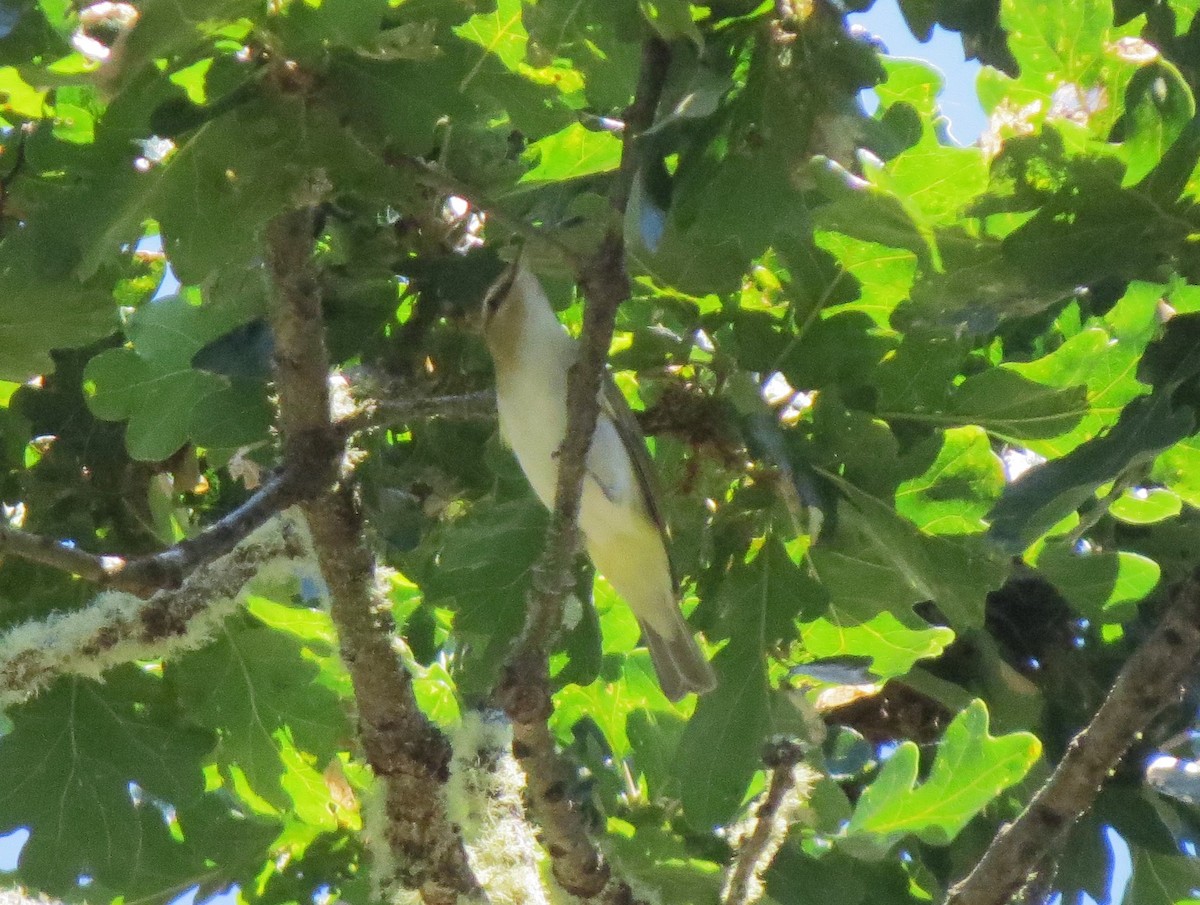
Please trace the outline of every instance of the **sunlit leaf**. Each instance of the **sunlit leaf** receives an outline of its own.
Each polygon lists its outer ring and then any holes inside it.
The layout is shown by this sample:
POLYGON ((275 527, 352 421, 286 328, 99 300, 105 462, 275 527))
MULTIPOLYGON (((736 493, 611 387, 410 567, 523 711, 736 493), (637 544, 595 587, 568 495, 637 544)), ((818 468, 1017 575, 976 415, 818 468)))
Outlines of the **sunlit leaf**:
POLYGON ((1061 544, 1046 547, 1037 560, 1037 567, 1081 616, 1097 621, 1118 619, 1128 615, 1128 610, 1123 614, 1119 608, 1141 601, 1154 589, 1160 578, 1160 568, 1154 560, 1128 552, 1096 552, 1076 554, 1061 544))
POLYGON ((954 631, 944 627, 923 627, 905 624, 890 612, 884 612, 862 623, 848 617, 833 605, 828 615, 804 625, 801 633, 805 652, 817 658, 851 655, 872 658, 871 673, 882 680, 902 675, 919 659, 938 656, 954 637, 954 631))
POLYGON ((1042 746, 1036 737, 1026 732, 995 737, 988 734, 988 710, 982 701, 976 700, 947 727, 927 779, 918 783, 919 750, 913 742, 902 743, 861 796, 846 831, 849 837, 867 837, 884 848, 912 833, 930 844, 946 845, 962 831, 969 821, 999 793, 1020 780, 1040 756, 1042 746))

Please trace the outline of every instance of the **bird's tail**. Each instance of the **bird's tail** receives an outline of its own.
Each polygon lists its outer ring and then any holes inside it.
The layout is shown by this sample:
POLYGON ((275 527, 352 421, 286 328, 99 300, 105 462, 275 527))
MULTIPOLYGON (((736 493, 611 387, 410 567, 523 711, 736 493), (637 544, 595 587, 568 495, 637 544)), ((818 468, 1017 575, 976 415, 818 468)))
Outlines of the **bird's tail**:
POLYGON ((672 608, 675 614, 674 623, 666 634, 639 618, 639 624, 661 687, 670 701, 677 701, 690 692, 701 694, 711 691, 716 687, 717 681, 714 671, 696 642, 688 626, 677 609, 672 608))

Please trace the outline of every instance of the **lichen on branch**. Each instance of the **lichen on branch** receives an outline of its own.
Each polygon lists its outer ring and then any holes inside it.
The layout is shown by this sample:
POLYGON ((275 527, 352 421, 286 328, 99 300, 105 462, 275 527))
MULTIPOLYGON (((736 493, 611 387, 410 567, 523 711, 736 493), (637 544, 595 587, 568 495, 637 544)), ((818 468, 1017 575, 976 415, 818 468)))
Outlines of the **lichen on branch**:
POLYGON ((200 647, 211 640, 222 620, 240 605, 242 595, 250 580, 284 570, 288 576, 313 567, 311 540, 303 520, 290 512, 272 520, 245 539, 232 551, 197 568, 178 589, 162 590, 145 599, 124 591, 103 591, 82 610, 54 614, 44 619, 20 625, 0 636, 0 708, 19 702, 46 688, 57 677, 70 674, 99 679, 107 669, 138 659, 156 659, 200 647))

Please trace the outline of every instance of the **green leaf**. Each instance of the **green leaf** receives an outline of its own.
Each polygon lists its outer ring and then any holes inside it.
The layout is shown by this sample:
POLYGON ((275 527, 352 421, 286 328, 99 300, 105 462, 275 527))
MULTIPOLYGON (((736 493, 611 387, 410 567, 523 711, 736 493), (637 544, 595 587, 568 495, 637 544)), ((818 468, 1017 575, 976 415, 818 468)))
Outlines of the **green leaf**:
POLYGON ((325 807, 330 794, 319 773, 349 742, 350 725, 338 694, 338 678, 324 679, 323 672, 339 672, 332 629, 325 614, 291 608, 259 598, 251 610, 269 615, 277 625, 271 627, 244 613, 227 618, 214 643, 179 660, 169 670, 193 719, 220 734, 215 762, 241 771, 255 794, 281 810, 294 807, 310 815, 310 822, 328 821, 332 811, 325 807), (323 623, 323 631, 313 632, 314 622, 323 623))
POLYGON ((536 55, 567 61, 584 78, 588 108, 606 116, 622 109, 633 95, 640 61, 640 46, 627 38, 641 29, 639 9, 629 0, 614 3, 610 0, 541 0, 537 4, 525 6, 523 19, 536 55))
POLYGON ((913 616, 904 624, 893 613, 885 611, 862 623, 835 606, 831 606, 828 615, 802 625, 801 636, 805 652, 817 659, 846 656, 872 658, 871 673, 883 680, 905 675, 917 660, 938 656, 953 641, 955 634, 950 628, 926 626, 913 616))
POLYGON ((418 155, 427 154, 433 146, 437 125, 442 117, 468 112, 472 106, 455 87, 463 73, 451 60, 440 57, 431 61, 388 60, 380 61, 358 58, 334 59, 321 88, 321 100, 339 113, 343 120, 355 133, 373 144, 388 144, 405 154, 418 155), (420 83, 424 90, 412 91, 405 87, 420 83))
MULTIPOLYGON (((1085 387, 1086 403, 1082 408, 1082 416, 1073 429, 1048 437, 1026 437, 1024 446, 1046 457, 1061 456, 1095 436, 1115 422, 1125 404, 1145 392, 1145 386, 1136 380, 1137 360, 1150 336, 1138 332, 1133 334, 1108 326, 1108 328, 1090 327, 1073 336, 1048 355, 1030 362, 1009 364, 1005 366, 1025 378, 1045 385, 1077 391, 1081 384, 1085 387)), ((1159 295, 1151 284, 1133 284, 1120 305, 1122 310, 1136 308, 1153 314, 1159 295)), ((1115 307, 1110 315, 1120 316, 1122 312, 1115 307)))
POLYGON ((873 88, 882 106, 888 108, 896 104, 907 104, 918 112, 924 121, 932 121, 938 112, 937 99, 944 87, 945 77, 934 67, 920 60, 884 56, 881 60, 888 79, 873 88))
POLYGON ((927 227, 955 224, 963 211, 987 185, 987 165, 980 149, 953 147, 938 144, 930 129, 930 143, 907 150, 886 164, 882 171, 873 168, 870 173, 879 185, 905 201, 906 209, 914 213, 916 221, 927 227))
POLYGON ((1180 441, 1161 453, 1155 461, 1151 471, 1151 479, 1161 483, 1171 492, 1177 495, 1190 506, 1200 508, 1200 435, 1196 435, 1180 441))
POLYGON ((1002 320, 1034 314, 1063 299, 1071 291, 1040 279, 1040 274, 1028 273, 1006 255, 1002 243, 989 236, 981 237, 944 230, 937 236, 942 268, 936 271, 925 270, 912 286, 910 295, 893 320, 898 329, 928 328, 976 335, 993 331, 1002 320))
POLYGON ((930 236, 927 230, 917 223, 898 196, 886 189, 854 175, 839 164, 827 158, 817 157, 811 164, 810 171, 818 186, 830 199, 830 203, 818 209, 815 214, 815 223, 820 228, 839 232, 857 239, 913 252, 921 264, 927 266, 931 260, 930 236))
POLYGON ((961 371, 968 351, 968 345, 964 340, 918 330, 906 332, 896 350, 879 365, 878 376, 879 406, 880 416, 887 420, 903 420, 915 413, 918 419, 930 412, 944 411, 950 394, 961 371))
POLYGON ((951 428, 933 442, 938 454, 923 475, 901 483, 895 490, 895 509, 926 533, 948 535, 980 533, 986 530, 985 516, 1004 488, 1003 463, 993 450, 986 432, 978 427, 951 428))
POLYGON ((609 171, 617 168, 621 155, 621 141, 610 132, 589 130, 579 123, 575 123, 558 132, 532 143, 526 151, 526 158, 537 163, 519 179, 522 184, 562 181, 609 171))
POLYGON ((1129 402, 1110 431, 1076 448, 1067 455, 1029 470, 1007 488, 990 515, 992 537, 1007 549, 1016 553, 1081 506, 1103 485, 1136 468, 1151 463, 1158 455, 1195 431, 1195 415, 1190 406, 1175 404, 1174 393, 1200 373, 1200 347, 1195 336, 1200 330, 1200 315, 1190 314, 1172 318, 1163 337, 1145 350, 1139 369, 1139 377, 1154 384, 1154 392, 1129 402))
POLYGON ((0 767, 8 777, 21 777, 0 789, 0 827, 28 826, 32 834, 20 856, 19 881, 56 895, 76 894, 79 875, 91 876, 98 890, 120 891, 123 895, 164 901, 186 886, 220 877, 237 878, 225 866, 265 858, 265 842, 275 834, 263 823, 236 817, 228 807, 202 800, 205 785, 200 766, 213 741, 210 733, 183 722, 163 682, 132 665, 108 672, 104 685, 81 679, 64 679, 34 701, 11 710, 13 728, 0 741, 0 767), (175 807, 182 817, 204 811, 209 826, 226 837, 215 850, 190 838, 177 841, 157 802, 175 807), (224 848, 234 839, 242 849, 236 853, 224 848), (209 855, 221 860, 206 865, 209 855))
POLYGON ((629 716, 641 710, 649 711, 657 719, 661 717, 669 722, 669 715, 677 712, 675 706, 666 698, 658 684, 648 653, 643 648, 630 653, 622 659, 619 675, 612 682, 602 677, 588 686, 568 685, 555 694, 555 710, 550 722, 560 740, 570 739, 573 728, 578 721, 587 719, 600 729, 614 756, 623 758, 633 752, 632 740, 629 734, 629 716))
MULTIPOLYGON (((690 130, 691 122, 666 129, 647 146, 647 158, 640 167, 626 215, 626 237, 641 239, 630 246, 630 257, 658 283, 701 296, 735 292, 749 264, 773 247, 808 245, 811 203, 800 185, 809 160, 803 149, 811 147, 811 123, 795 115, 797 80, 790 68, 761 69, 746 77, 745 87, 722 103, 718 111, 695 126, 707 139, 683 142, 677 155, 671 154, 671 136, 690 130), (774 137, 767 143, 757 138, 766 131, 774 137), (665 212, 665 222, 655 215, 665 212)), ((704 65, 716 66, 715 56, 704 65)))
MULTIPOLYGON (((676 757, 675 770, 679 780, 684 811, 689 824, 699 830, 705 831, 730 823, 744 799, 749 782, 756 770, 761 768, 761 752, 769 727, 769 686, 762 648, 754 631, 734 636, 712 661, 718 680, 718 689, 702 697, 684 732, 676 757), (712 756, 715 751, 721 751, 721 757, 712 756)), ((754 595, 754 587, 746 587, 745 594, 754 595)))
POLYGON ((912 833, 928 844, 947 845, 960 833, 970 820, 1001 792, 1021 780, 1041 755, 1041 745, 1037 737, 1024 732, 995 737, 988 733, 988 711, 982 700, 976 700, 947 727, 926 781, 917 785, 919 748, 909 740, 900 745, 859 799, 846 831, 848 838, 864 837, 884 849, 912 833))
POLYGON ((1008 566, 968 542, 923 534, 915 525, 898 515, 890 506, 843 481, 828 476, 848 499, 838 510, 839 526, 835 541, 827 545, 824 540, 809 552, 813 568, 834 602, 863 622, 884 610, 892 611, 902 623, 908 618, 908 610, 919 601, 935 601, 951 626, 959 630, 982 626, 985 596, 1003 583, 1008 566))
POLYGON ((1156 60, 1136 71, 1127 87, 1125 122, 1125 147, 1129 154, 1129 165, 1125 175, 1125 185, 1131 185, 1148 175, 1162 160, 1168 148, 1176 141, 1195 114, 1195 102, 1187 83, 1175 66, 1164 60, 1156 60))
POLYGON ((1140 463, 1149 463, 1159 454, 1189 434, 1195 427, 1195 418, 1190 410, 1172 407, 1167 393, 1158 393, 1137 399, 1126 407, 1118 421, 1108 433, 1084 444, 1067 455, 1032 468, 1007 488, 989 515, 991 537, 1008 550, 1017 553, 1087 502, 1099 488, 1140 463))
POLYGON ((761 767, 761 750, 771 723, 768 674, 765 653, 769 623, 793 618, 802 601, 795 599, 794 568, 778 543, 769 543, 750 565, 738 569, 726 577, 721 589, 723 611, 737 622, 730 626, 730 641, 712 661, 718 678, 717 690, 702 696, 684 732, 676 757, 675 772, 679 779, 681 799, 688 822, 699 830, 727 824, 739 808, 755 771, 761 767), (722 751, 721 758, 713 758, 712 751, 722 751))
POLYGON ((34 88, 23 79, 18 69, 10 66, 0 67, 0 108, 10 120, 15 117, 27 119, 39 119, 45 112, 45 91, 34 88))
POLYGON ((1126 892, 1127 901, 1148 905, 1190 905, 1196 901, 1196 891, 1200 886, 1200 869, 1195 858, 1184 854, 1166 855, 1154 853, 1137 846, 1131 846, 1132 878, 1126 892))
POLYGON ((1079 423, 1087 410, 1085 386, 1078 386, 1064 389, 1034 382, 1007 368, 1000 367, 986 370, 966 380, 951 397, 950 408, 954 414, 1000 436, 1020 440, 1049 438, 1068 432, 1079 423))
POLYGON ((1090 499, 1098 488, 1137 463, 1148 461, 1191 431, 1196 422, 1190 411, 1172 410, 1160 399, 1155 402, 1136 401, 1128 406, 1119 421, 1109 433, 1079 448, 1067 456, 1031 469, 1008 488, 989 516, 992 537, 1013 552, 1022 549, 1090 499))
POLYGON ((1182 500, 1177 494, 1162 488, 1137 488, 1126 491, 1108 507, 1108 513, 1119 520, 1128 524, 1143 525, 1156 523, 1178 515, 1182 509, 1182 500))
POLYGON ((836 849, 823 852, 818 857, 795 844, 784 844, 766 874, 767 891, 775 902, 808 905, 819 901, 823 905, 911 905, 915 898, 910 894, 911 878, 898 861, 868 861, 854 858, 836 849))
POLYGON ((667 127, 689 120, 699 120, 707 118, 717 111, 721 103, 735 86, 731 79, 709 67, 704 65, 696 65, 691 80, 665 115, 659 117, 652 127, 641 134, 646 136, 664 131, 667 127))
POLYGON ((690 5, 686 0, 638 0, 638 5, 646 19, 662 39, 670 41, 680 38, 691 39, 699 48, 703 43, 703 39, 692 17, 690 5))
POLYGON ((501 503, 476 503, 466 516, 449 525, 437 540, 437 563, 421 583, 428 604, 453 608, 455 636, 465 647, 460 660, 463 672, 455 678, 464 694, 489 690, 509 645, 521 628, 533 566, 541 552, 548 517, 545 509, 531 494, 520 499, 501 503))
POLYGON ((859 300, 843 307, 848 310, 862 311, 868 315, 882 328, 889 328, 891 317, 898 304, 909 297, 917 271, 917 256, 913 253, 827 231, 818 231, 815 235, 818 244, 837 258, 842 272, 852 277, 860 285, 859 300))
POLYGON ((644 888, 669 891, 663 902, 687 905, 717 901, 720 893, 721 866, 713 860, 696 853, 684 837, 661 825, 661 819, 639 819, 637 826, 612 816, 609 820, 605 844, 621 874, 644 888))
POLYGON ((576 92, 583 88, 583 78, 573 68, 555 63, 541 66, 532 65, 527 61, 529 36, 523 22, 523 3, 519 0, 498 0, 494 12, 475 14, 465 24, 453 28, 456 34, 482 48, 483 55, 464 77, 459 85, 459 91, 463 91, 475 79, 489 55, 494 55, 509 70, 537 84, 556 88, 567 95, 576 92))
POLYGON ((167 0, 148 0, 139 7, 140 14, 136 25, 128 35, 120 68, 108 77, 118 76, 119 80, 112 90, 127 86, 145 65, 158 58, 168 58, 200 40, 201 34, 218 21, 255 15, 257 5, 251 0, 198 0, 184 5, 167 0))
POLYGON ((1026 274, 1040 273, 1046 287, 1058 287, 1064 297, 1076 286, 1094 283, 1108 277, 1132 278, 1152 275, 1156 271, 1146 263, 1176 247, 1184 238, 1186 229, 1170 209, 1163 210, 1174 198, 1159 202, 1138 191, 1124 190, 1109 181, 1091 180, 1086 185, 1072 187, 1052 204, 1046 206, 1030 220, 1003 240, 1003 251, 1006 259, 1026 274))
POLYGON ((674 759, 682 738, 686 723, 678 714, 664 710, 635 709, 629 714, 626 724, 626 730, 631 747, 634 753, 634 764, 644 777, 652 800, 679 796, 675 780, 674 759))
POLYGON ((0 379, 22 383, 38 375, 53 372, 53 362, 49 354, 51 349, 86 345, 112 332, 117 327, 117 309, 109 294, 101 288, 79 283, 69 279, 61 281, 41 280, 24 268, 16 268, 4 261, 0 265, 5 288, 0 295, 0 345, 5 351, 0 362, 0 379))
POLYGON ((288 104, 257 101, 244 105, 205 125, 166 162, 150 207, 162 229, 164 249, 178 278, 185 284, 200 285, 222 268, 247 263, 260 251, 260 233, 270 218, 287 207, 296 191, 309 176, 311 140, 300 111, 288 104))
POLYGON ((522 4, 517 0, 498 0, 495 10, 489 13, 480 13, 473 16, 463 25, 455 29, 457 34, 483 48, 485 52, 496 54, 509 69, 517 69, 524 60, 526 43, 529 38, 522 21, 522 4))
POLYGON ((723 616, 722 629, 731 636, 743 632, 749 612, 761 614, 758 630, 767 645, 796 638, 796 618, 803 618, 821 610, 825 602, 821 589, 806 570, 796 566, 783 543, 770 537, 761 547, 749 566, 748 574, 729 575, 719 588, 719 606, 723 616))
POLYGON ((328 53, 331 46, 346 45, 353 47, 368 46, 378 37, 383 17, 387 10, 387 0, 320 0, 320 3, 306 2, 288 4, 277 27, 282 34, 290 60, 302 55, 328 53))
POLYGON ((107 420, 129 420, 125 441, 131 456, 143 461, 162 461, 188 442, 231 448, 266 439, 271 414, 262 383, 231 386, 227 378, 191 368, 190 360, 205 344, 228 331, 247 315, 236 307, 199 304, 194 290, 143 305, 132 317, 126 330, 133 347, 106 350, 90 361, 84 375, 89 407, 97 417, 107 420))
POLYGON ((1035 562, 1037 570, 1046 577, 1080 615, 1097 622, 1110 621, 1130 615, 1132 611, 1120 609, 1144 599, 1158 583, 1161 571, 1155 560, 1129 552, 1094 552, 1078 554, 1061 544, 1047 545, 1035 562))
POLYGON ((1120 38, 1138 35, 1137 19, 1114 28, 1112 0, 1054 0, 1033 7, 1018 0, 1001 0, 1000 22, 1006 33, 1008 46, 1019 65, 1020 78, 1013 80, 992 69, 981 73, 979 93, 986 110, 991 111, 1005 102, 1015 111, 1037 103, 1023 114, 1037 126, 1054 110, 1085 124, 1094 136, 1107 136, 1121 108, 1112 100, 1122 96, 1125 85, 1139 65, 1138 61, 1121 53, 1120 38))
POLYGON ((196 407, 188 427, 188 435, 197 446, 214 453, 232 452, 261 442, 270 435, 275 409, 260 383, 255 381, 234 381, 230 386, 224 387, 209 395, 196 407))

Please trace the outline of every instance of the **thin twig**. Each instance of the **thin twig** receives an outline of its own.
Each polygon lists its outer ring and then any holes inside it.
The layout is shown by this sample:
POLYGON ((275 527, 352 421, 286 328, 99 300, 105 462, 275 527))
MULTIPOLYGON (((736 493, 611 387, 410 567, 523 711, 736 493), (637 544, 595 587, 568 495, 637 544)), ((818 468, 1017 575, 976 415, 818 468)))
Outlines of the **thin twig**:
POLYGON ((338 426, 348 434, 368 430, 393 427, 427 419, 472 420, 494 419, 496 415, 495 393, 491 390, 449 395, 431 396, 403 396, 394 398, 378 394, 372 388, 371 395, 375 397, 366 401, 356 413, 348 418, 338 422, 338 426))
MULTIPOLYGON (((248 500, 192 537, 156 553, 133 557, 90 553, 66 542, 0 524, 0 555, 8 554, 78 576, 103 588, 125 591, 145 598, 160 590, 178 588, 195 569, 229 553, 256 529, 294 504, 316 497, 328 488, 303 467, 284 467, 269 476, 248 500)), ((370 402, 352 416, 335 424, 336 435, 343 439, 356 432, 432 418, 478 419, 495 417, 495 396, 490 390, 456 395, 384 398, 370 402)))
POLYGON ((772 770, 767 792, 755 813, 753 826, 740 843, 722 895, 721 905, 751 905, 762 897, 764 890, 761 878, 771 863, 786 837, 790 825, 794 822, 806 796, 799 794, 797 768, 804 755, 804 746, 788 739, 770 745, 763 760, 772 770))
POLYGON ((1043 858, 1093 803, 1107 777, 1136 738, 1160 712, 1178 700, 1185 680, 1195 671, 1200 650, 1200 571, 1177 586, 1157 628, 1126 662, 1107 697, 1087 727, 1074 738, 1054 771, 1017 820, 1003 828, 970 873, 950 890, 946 905, 1004 905, 1024 886, 1043 858))
POLYGON ((58 540, 7 527, 0 527, 0 553, 5 553, 77 575, 102 587, 126 591, 145 597, 159 590, 180 587, 185 578, 198 567, 230 552, 239 543, 274 516, 312 492, 311 476, 299 470, 285 469, 273 475, 243 504, 193 537, 157 553, 131 558, 108 554, 92 554, 58 540))
POLYGON ((643 44, 640 63, 639 78, 632 103, 625 113, 622 154, 616 182, 610 194, 611 205, 617 213, 623 215, 626 209, 634 181, 643 161, 638 144, 642 136, 653 124, 666 81, 671 62, 671 50, 667 43, 656 37, 650 37, 643 44))
POLYGON ((420 893, 426 905, 451 905, 466 900, 483 900, 483 895, 470 870, 461 837, 448 820, 443 794, 451 751, 447 741, 418 708, 411 679, 393 649, 385 598, 376 585, 374 558, 365 542, 362 517, 350 488, 336 487, 344 437, 331 419, 328 386, 329 360, 324 338, 319 283, 312 259, 313 211, 304 209, 279 215, 267 229, 267 260, 273 286, 272 324, 276 341, 276 383, 285 467, 306 467, 331 490, 304 505, 318 560, 330 594, 332 616, 355 692, 360 736, 367 759, 383 789, 387 821, 384 856, 396 866, 391 880, 420 893))
POLYGON ((577 264, 577 277, 585 302, 579 358, 568 375, 566 435, 559 449, 556 502, 543 552, 535 568, 525 625, 504 670, 494 698, 514 723, 514 751, 527 775, 529 801, 551 855, 554 876, 567 891, 584 898, 600 895, 611 901, 633 900, 627 885, 611 876, 610 868, 592 842, 577 809, 565 796, 563 780, 571 771, 558 753, 545 722, 552 710, 547 658, 561 623, 565 596, 572 586, 572 566, 579 540, 578 518, 586 458, 598 420, 600 392, 618 306, 630 295, 621 224, 638 166, 638 136, 653 123, 670 63, 670 47, 655 37, 643 45, 642 66, 636 93, 626 116, 621 164, 609 197, 616 216, 594 254, 577 264))

